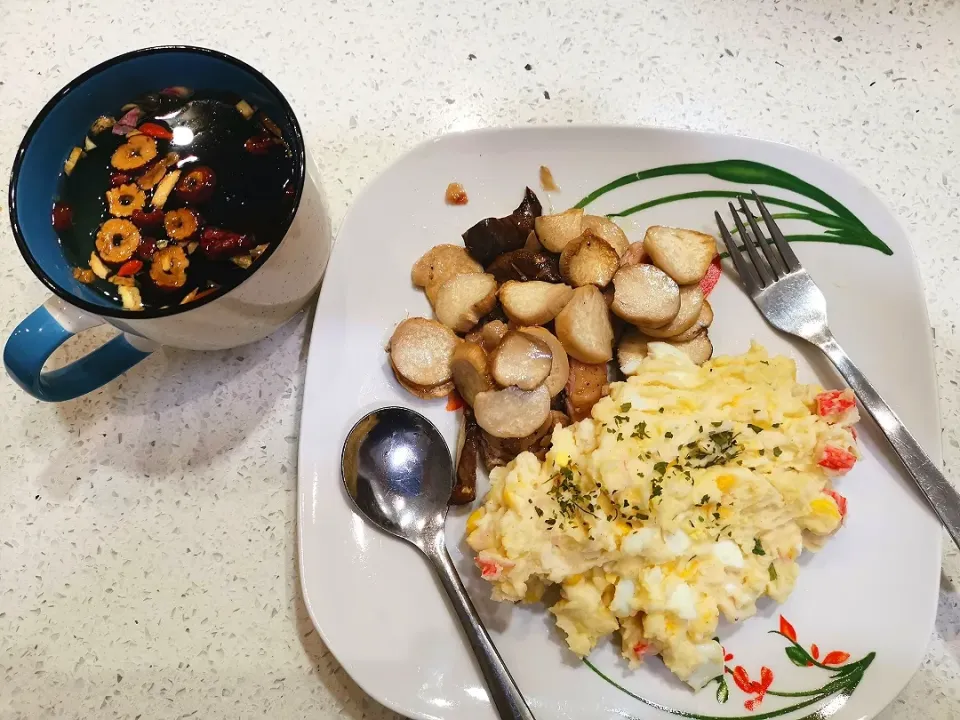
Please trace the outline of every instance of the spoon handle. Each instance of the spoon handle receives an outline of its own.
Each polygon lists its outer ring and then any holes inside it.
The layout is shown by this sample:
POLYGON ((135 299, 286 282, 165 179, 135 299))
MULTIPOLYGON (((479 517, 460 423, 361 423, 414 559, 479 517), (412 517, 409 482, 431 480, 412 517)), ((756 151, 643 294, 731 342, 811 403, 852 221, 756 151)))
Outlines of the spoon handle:
POLYGON ((441 537, 440 541, 432 547, 425 549, 454 608, 474 652, 501 720, 535 720, 520 691, 491 640, 466 592, 441 537))

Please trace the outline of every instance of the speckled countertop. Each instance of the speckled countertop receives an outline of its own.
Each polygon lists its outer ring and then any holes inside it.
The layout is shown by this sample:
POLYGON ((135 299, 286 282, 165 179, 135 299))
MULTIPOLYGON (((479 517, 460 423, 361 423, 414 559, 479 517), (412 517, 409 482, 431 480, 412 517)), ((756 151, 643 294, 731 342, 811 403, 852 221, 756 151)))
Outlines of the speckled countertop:
MULTIPOLYGON (((844 164, 878 192, 905 222, 920 261, 935 335, 945 462, 954 481, 960 477, 960 121, 960 2, 921 2, 648 0, 615 4, 540 0, 494 3, 409 0, 289 0, 285 2, 109 2, 5 0, 0 25, 0 177, 6 178, 23 131, 47 98, 82 70, 117 53, 148 44, 191 43, 222 49, 257 65, 290 97, 323 175, 335 226, 362 186, 414 143, 444 132, 492 125, 607 122, 662 125, 734 133, 791 143, 844 164)), ((297 427, 309 316, 302 316, 260 344, 222 353, 157 352, 121 379, 89 397, 59 405, 40 404, 0 378, 0 407, 5 429, 0 454, 0 718, 393 718, 352 683, 313 632, 300 596, 295 557, 297 427)), ((924 664, 883 719, 960 718, 960 560, 951 548, 945 555, 937 622, 924 664)), ((0 327, 4 338, 46 295, 19 256, 7 225, 4 195, 0 233, 0 327)), ((60 359, 77 357, 109 334, 96 330, 69 344, 60 359)))

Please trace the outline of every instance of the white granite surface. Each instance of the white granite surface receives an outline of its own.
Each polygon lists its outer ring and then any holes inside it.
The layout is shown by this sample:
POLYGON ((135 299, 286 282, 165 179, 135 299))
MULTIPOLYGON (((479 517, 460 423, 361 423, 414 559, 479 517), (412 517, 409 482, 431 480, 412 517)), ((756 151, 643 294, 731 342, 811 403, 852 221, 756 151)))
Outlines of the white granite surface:
MULTIPOLYGON (((494 125, 605 122, 651 124, 727 132, 792 143, 846 165, 889 203, 906 224, 920 261, 935 335, 945 462, 952 479, 960 478, 960 195, 960 4, 949 0, 920 2, 648 0, 600 3, 560 0, 491 3, 444 0, 344 0, 111 2, 4 0, 0 5, 0 177, 6 178, 22 133, 47 98, 84 68, 137 46, 182 42, 221 48, 258 66, 287 94, 300 117, 311 150, 322 168, 335 226, 362 185, 414 143, 446 131, 494 125)), ((221 353, 158 352, 104 390, 61 406, 38 403, 0 378, 0 407, 5 433, 0 445, 0 718, 394 718, 352 683, 314 634, 300 598, 295 559, 296 446, 307 318, 301 317, 261 344, 221 353)), ((960 559, 947 549, 936 626, 924 664, 883 719, 960 718, 960 559)), ((5 219, 0 230, 0 328, 3 338, 46 294, 20 259, 5 219)), ((92 330, 60 355, 71 359, 109 334, 92 330)))

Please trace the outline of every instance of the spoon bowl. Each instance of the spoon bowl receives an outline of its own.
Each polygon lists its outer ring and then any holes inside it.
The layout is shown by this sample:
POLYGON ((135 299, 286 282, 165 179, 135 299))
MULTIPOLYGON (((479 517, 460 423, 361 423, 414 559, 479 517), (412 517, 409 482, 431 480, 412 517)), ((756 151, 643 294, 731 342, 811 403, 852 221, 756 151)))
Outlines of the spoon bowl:
POLYGON ((344 446, 341 462, 343 479, 347 492, 362 515, 374 525, 423 549, 425 540, 433 538, 442 531, 447 511, 447 503, 453 487, 453 463, 446 444, 437 428, 422 415, 400 407, 386 407, 366 415, 352 429, 344 446))
POLYGON ((475 655, 499 715, 506 720, 535 720, 533 715, 494 646, 462 584, 446 548, 444 537, 444 526, 449 498, 454 484, 454 467, 447 445, 437 428, 420 414, 402 407, 385 407, 367 414, 348 432, 341 458, 341 473, 345 488, 358 512, 373 525, 416 546, 430 561, 451 602, 475 655))

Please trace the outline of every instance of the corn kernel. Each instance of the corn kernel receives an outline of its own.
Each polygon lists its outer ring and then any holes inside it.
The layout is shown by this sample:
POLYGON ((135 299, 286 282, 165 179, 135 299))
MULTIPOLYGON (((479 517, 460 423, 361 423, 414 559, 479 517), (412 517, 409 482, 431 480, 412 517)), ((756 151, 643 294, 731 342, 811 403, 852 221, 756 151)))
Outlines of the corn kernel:
POLYGON ((583 578, 582 574, 574 574, 565 579, 563 583, 567 585, 575 585, 582 582, 583 578))
POLYGON ((630 525, 624 521, 620 520, 615 523, 615 531, 618 536, 622 537, 627 535, 631 530, 630 525))
POLYGON ((515 510, 519 510, 519 503, 516 494, 512 491, 504 487, 503 494, 503 500, 505 505, 510 508, 515 510))
POLYGON ((485 516, 485 508, 479 507, 468 516, 466 523, 466 531, 468 534, 477 529, 480 521, 485 516))
POLYGON ((736 481, 736 479, 733 475, 725 474, 717 477, 716 482, 718 489, 722 492, 728 492, 732 488, 736 481))

